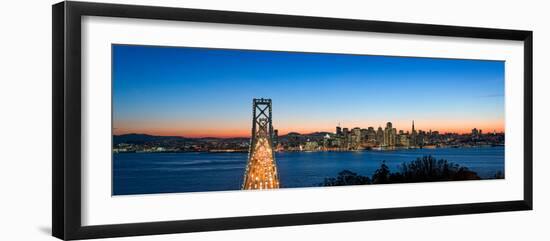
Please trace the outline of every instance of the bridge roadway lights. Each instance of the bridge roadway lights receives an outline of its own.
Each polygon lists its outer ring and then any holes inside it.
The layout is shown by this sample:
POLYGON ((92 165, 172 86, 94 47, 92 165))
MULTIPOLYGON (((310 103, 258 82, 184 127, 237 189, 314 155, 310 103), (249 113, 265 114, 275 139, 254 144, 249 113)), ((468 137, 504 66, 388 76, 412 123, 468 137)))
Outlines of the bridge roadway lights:
POLYGON ((262 99, 253 99, 253 107, 252 130, 248 160, 243 182, 242 189, 274 189, 280 187, 273 145, 272 107, 271 99, 262 99))

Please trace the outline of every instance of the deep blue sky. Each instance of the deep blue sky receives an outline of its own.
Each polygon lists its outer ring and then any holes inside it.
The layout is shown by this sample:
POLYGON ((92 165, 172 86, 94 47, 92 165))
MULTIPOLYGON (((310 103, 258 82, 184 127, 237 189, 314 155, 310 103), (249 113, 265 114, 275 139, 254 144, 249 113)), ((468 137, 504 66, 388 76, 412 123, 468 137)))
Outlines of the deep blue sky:
POLYGON ((202 136, 239 136, 248 135, 251 116, 251 103, 253 98, 271 98, 273 102, 273 124, 283 133, 290 131, 304 132, 333 130, 338 123, 345 127, 377 127, 391 120, 398 129, 409 130, 411 121, 415 120, 417 128, 462 132, 475 127, 500 131, 504 126, 504 61, 465 60, 307 53, 167 47, 113 45, 113 113, 115 133, 145 133, 163 135, 202 136))

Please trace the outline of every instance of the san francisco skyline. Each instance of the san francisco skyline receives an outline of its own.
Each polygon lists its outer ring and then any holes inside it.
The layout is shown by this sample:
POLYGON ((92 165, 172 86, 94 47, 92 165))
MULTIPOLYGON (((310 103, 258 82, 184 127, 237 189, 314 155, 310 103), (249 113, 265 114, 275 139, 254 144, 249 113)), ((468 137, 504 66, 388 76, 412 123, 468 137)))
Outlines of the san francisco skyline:
POLYGON ((392 122, 397 129, 409 131, 413 119, 417 129, 438 131, 442 133, 469 133, 474 127, 489 132, 504 132, 504 61, 442 59, 331 54, 167 47, 113 45, 113 134, 141 133, 154 135, 198 137, 250 137, 250 99, 257 97, 268 97, 273 99, 274 126, 282 136, 290 132, 309 133, 322 131, 333 132, 337 125, 350 128, 384 127, 386 122, 392 122))

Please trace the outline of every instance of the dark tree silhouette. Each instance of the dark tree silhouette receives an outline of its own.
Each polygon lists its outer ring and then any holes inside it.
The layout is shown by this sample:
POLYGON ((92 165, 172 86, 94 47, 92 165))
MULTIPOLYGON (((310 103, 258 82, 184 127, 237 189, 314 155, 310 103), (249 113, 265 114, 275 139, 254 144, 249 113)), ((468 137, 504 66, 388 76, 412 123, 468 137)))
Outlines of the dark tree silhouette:
MULTIPOLYGON (((467 168, 443 159, 438 160, 431 156, 425 156, 409 162, 405 162, 400 165, 397 172, 391 172, 385 161, 382 161, 381 166, 373 173, 372 180, 366 176, 362 176, 348 170, 341 171, 336 178, 325 178, 324 182, 319 185, 324 186, 339 186, 352 185, 375 184, 400 183, 426 182, 443 181, 474 180, 480 179, 476 172, 471 171, 467 168)), ((502 172, 497 172, 493 178, 504 178, 502 172)))
POLYGON ((376 170, 372 177, 372 183, 379 184, 391 183, 390 182, 390 172, 389 168, 385 163, 385 161, 382 161, 382 163, 379 169, 376 170))
POLYGON ((344 170, 340 172, 339 172, 337 177, 335 178, 325 178, 324 183, 322 183, 322 186, 338 186, 355 185, 359 185, 370 184, 370 179, 366 176, 362 176, 348 170, 344 170))
POLYGON ((408 163, 403 163, 400 168, 400 180, 391 180, 395 182, 420 182, 443 181, 468 180, 478 180, 481 178, 474 172, 469 170, 467 167, 463 167, 459 165, 448 161, 444 159, 437 160, 431 156, 425 156, 408 163))

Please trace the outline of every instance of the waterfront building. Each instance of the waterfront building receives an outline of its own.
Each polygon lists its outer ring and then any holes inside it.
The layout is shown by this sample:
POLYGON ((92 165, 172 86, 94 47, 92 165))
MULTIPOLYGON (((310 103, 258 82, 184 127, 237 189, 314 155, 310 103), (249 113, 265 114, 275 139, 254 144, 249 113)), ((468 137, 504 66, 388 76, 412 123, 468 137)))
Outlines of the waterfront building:
POLYGON ((397 133, 396 129, 392 127, 392 123, 388 121, 384 130, 384 137, 383 146, 390 147, 396 146, 395 145, 396 141, 396 137, 397 133))
POLYGON ((366 128, 362 128, 364 129, 361 129, 361 143, 362 143, 366 144, 368 139, 368 130, 366 128))
POLYGON ((331 147, 342 148, 343 143, 342 142, 342 138, 338 136, 334 137, 336 138, 330 139, 330 145, 331 147))
POLYGON ((409 138, 408 136, 404 134, 400 134, 399 137, 399 144, 402 146, 408 147, 410 145, 409 142, 409 138))
POLYGON ((318 144, 318 143, 314 141, 310 141, 308 140, 305 144, 303 149, 306 151, 314 151, 318 150, 319 145, 318 144))
POLYGON ((376 132, 373 127, 369 127, 367 130, 367 142, 371 144, 375 144, 376 142, 376 132))
POLYGON ((341 148, 346 149, 348 149, 350 145, 350 132, 348 128, 343 128, 342 131, 342 137, 341 148))
POLYGON ((384 139, 384 132, 381 127, 378 127, 376 134, 376 141, 378 145, 383 145, 384 141, 385 137, 384 139))
POLYGON ((349 130, 348 128, 343 128, 343 132, 342 133, 344 137, 347 137, 348 136, 350 131, 349 130))
POLYGON ((396 128, 392 128, 391 133, 391 146, 396 146, 398 142, 397 135, 397 130, 396 128))
POLYGON ((426 143, 426 132, 421 130, 419 130, 418 133, 416 141, 416 145, 420 147, 424 146, 426 143))
POLYGON ((352 129, 350 137, 350 149, 355 149, 353 150, 359 149, 359 148, 361 144, 361 138, 362 134, 361 133, 361 129, 358 127, 356 127, 352 129))

